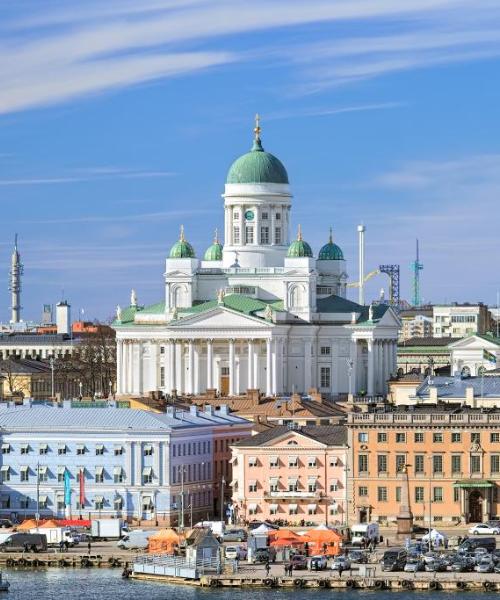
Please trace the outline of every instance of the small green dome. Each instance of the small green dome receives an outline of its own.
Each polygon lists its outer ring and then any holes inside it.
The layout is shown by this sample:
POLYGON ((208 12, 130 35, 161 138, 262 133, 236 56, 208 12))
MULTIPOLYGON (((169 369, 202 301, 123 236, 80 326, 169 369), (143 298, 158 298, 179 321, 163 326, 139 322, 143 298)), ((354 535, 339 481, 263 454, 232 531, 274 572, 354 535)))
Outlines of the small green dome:
POLYGON ((184 234, 184 229, 181 225, 181 231, 180 238, 172 247, 169 254, 169 258, 195 258, 195 252, 193 248, 189 242, 185 239, 184 234))
POLYGON ((328 243, 321 248, 318 256, 318 260, 344 260, 343 252, 339 246, 333 242, 332 234, 330 230, 330 235, 328 243))
POLYGON ((287 257, 292 258, 298 258, 307 257, 312 258, 313 254, 312 250, 309 244, 305 241, 302 238, 301 230, 299 225, 299 229, 297 239, 292 242, 288 248, 287 257))
POLYGON ((223 245, 219 242, 217 232, 216 230, 215 237, 213 243, 206 251, 204 255, 204 261, 221 261, 223 258, 223 245))
POLYGON ((256 117, 255 138, 251 151, 243 155, 234 161, 229 170, 226 180, 226 184, 268 183, 289 184, 287 171, 284 166, 278 158, 263 149, 260 138, 259 116, 256 117))

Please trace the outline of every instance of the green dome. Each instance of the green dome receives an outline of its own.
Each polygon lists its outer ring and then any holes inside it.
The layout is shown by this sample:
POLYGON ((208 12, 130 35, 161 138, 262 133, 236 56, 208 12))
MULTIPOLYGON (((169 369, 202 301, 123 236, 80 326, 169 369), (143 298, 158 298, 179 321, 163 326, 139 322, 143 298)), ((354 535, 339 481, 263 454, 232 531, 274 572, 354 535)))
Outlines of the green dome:
POLYGON ((255 137, 253 146, 250 152, 243 155, 234 161, 229 170, 226 181, 227 184, 268 183, 288 184, 289 182, 287 173, 285 167, 278 158, 264 150, 261 143, 260 134, 259 118, 257 114, 256 118, 255 137))
POLYGON ((332 235, 330 231, 330 237, 328 243, 321 248, 318 256, 318 260, 344 260, 343 252, 339 246, 333 242, 332 235))
POLYGON ((217 231, 216 229, 215 237, 213 243, 206 251, 204 255, 204 261, 221 261, 223 258, 223 246, 218 239, 217 231))
POLYGON ((169 258, 195 258, 195 252, 192 246, 185 239, 183 226, 181 226, 181 231, 180 238, 172 247, 169 254, 169 258))
POLYGON ((292 242, 288 248, 287 257, 292 258, 298 258, 307 257, 312 258, 313 254, 312 250, 310 246, 307 242, 302 239, 302 233, 301 235, 300 225, 298 234, 297 239, 292 242))

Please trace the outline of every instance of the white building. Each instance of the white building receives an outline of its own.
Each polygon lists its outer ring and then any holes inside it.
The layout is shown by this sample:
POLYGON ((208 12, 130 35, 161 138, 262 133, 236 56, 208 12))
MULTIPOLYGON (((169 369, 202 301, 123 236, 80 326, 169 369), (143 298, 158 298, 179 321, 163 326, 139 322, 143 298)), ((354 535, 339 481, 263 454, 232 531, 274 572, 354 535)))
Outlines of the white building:
POLYGON ((139 307, 134 291, 128 309, 118 308, 115 322, 118 350, 118 393, 138 395, 159 389, 167 393, 197 394, 209 389, 218 389, 222 395, 236 395, 257 387, 269 395, 308 391, 311 387, 333 395, 363 391, 370 395, 385 393, 387 377, 395 370, 399 321, 389 306, 362 306, 346 299, 346 263, 341 250, 330 237, 315 259, 310 245, 303 238, 299 227, 297 238, 290 242, 291 203, 292 195, 285 167, 276 157, 263 150, 257 125, 252 150, 233 162, 227 177, 224 194, 225 246, 216 238, 200 261, 185 237, 183 228, 166 261, 163 301, 148 307, 139 307))
POLYGON ((490 335, 471 335, 452 343, 449 347, 451 354, 451 374, 457 373, 474 376, 480 375, 484 372, 496 369, 500 366, 500 338, 490 335))
POLYGON ((436 337, 463 337, 474 333, 484 334, 488 333, 491 328, 490 314, 487 306, 481 303, 477 304, 470 304, 468 303, 462 304, 455 303, 450 305, 433 306, 433 335, 436 337))

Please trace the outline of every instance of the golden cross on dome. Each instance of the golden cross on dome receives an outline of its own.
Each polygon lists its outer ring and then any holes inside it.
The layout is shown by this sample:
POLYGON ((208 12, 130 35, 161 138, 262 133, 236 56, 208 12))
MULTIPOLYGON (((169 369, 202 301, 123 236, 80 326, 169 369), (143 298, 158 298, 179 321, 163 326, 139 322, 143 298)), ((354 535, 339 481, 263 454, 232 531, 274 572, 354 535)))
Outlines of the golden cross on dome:
POLYGON ((332 243, 333 243, 333 238, 332 227, 330 227, 329 232, 329 242, 332 243))
POLYGON ((302 240, 302 233, 301 226, 299 223, 298 228, 297 240, 300 241, 302 240))
POLYGON ((256 141, 260 140, 261 127, 260 126, 260 117, 258 113, 255 116, 255 129, 254 127, 255 139, 256 141))
POLYGON ((182 224, 180 227, 180 240, 181 242, 185 241, 184 228, 184 227, 182 224))
POLYGON ((217 244, 219 242, 218 237, 218 230, 216 227, 215 232, 214 239, 214 243, 217 244))

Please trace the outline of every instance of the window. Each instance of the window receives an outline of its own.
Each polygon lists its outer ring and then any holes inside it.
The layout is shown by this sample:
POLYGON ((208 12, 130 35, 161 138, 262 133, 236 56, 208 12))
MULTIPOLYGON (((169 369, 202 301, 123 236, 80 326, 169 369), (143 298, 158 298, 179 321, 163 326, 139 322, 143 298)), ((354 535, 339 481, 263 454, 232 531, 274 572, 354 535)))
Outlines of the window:
POLYGON ((261 229, 260 240, 260 244, 269 244, 269 227, 267 226, 262 226, 261 229))
POLYGON ((39 470, 39 474, 38 478, 40 482, 47 482, 48 480, 48 471, 47 467, 40 467, 39 470))
POLYGON ((366 486, 360 486, 358 489, 358 495, 361 497, 367 497, 368 495, 368 487, 366 486))
POLYGON ((500 473, 500 455, 491 455, 490 460, 490 468, 491 474, 496 474, 500 473))
POLYGON ((64 481, 64 476, 66 468, 63 466, 59 466, 57 469, 57 475, 58 483, 63 483, 64 481))
POLYGON ((104 455, 104 446, 101 444, 97 445, 96 444, 95 453, 95 454, 99 456, 104 455))
POLYGON ((395 490, 396 494, 396 502, 401 502, 401 487, 397 486, 395 490))
POLYGON ((406 434, 404 433, 396 433, 396 443, 406 443, 406 434))
POLYGON ((153 447, 152 445, 148 445, 144 447, 144 456, 152 456, 153 454, 153 447))
POLYGON ((368 441, 368 433, 366 432, 359 432, 358 435, 358 442, 365 443, 369 442, 368 441))
POLYGON ((322 388, 330 388, 331 383, 330 378, 330 367, 321 367, 320 370, 320 384, 322 388))
POLYGON ((472 474, 476 474, 481 473, 481 456, 477 455, 471 455, 470 458, 470 473, 472 474))
POLYGON ((329 463, 330 467, 334 467, 339 466, 340 462, 338 457, 331 457, 329 461, 329 463))
POLYGON ((480 443, 481 439, 480 438, 480 433, 478 432, 472 432, 471 435, 471 443, 480 443))
POLYGON ((385 455, 378 455, 377 458, 377 467, 378 473, 386 473, 387 471, 387 456, 385 455))
POLYGON ((385 487, 378 487, 377 490, 377 497, 379 502, 383 502, 387 501, 387 488, 385 487))
POLYGON ((330 492, 337 492, 339 488, 338 483, 337 481, 331 483, 330 484, 329 488, 330 492))
POLYGON ((500 442, 500 433, 496 432, 490 434, 490 442, 492 443, 496 443, 500 442))
POLYGON ((279 482, 278 478, 272 478, 270 481, 270 492, 278 492, 279 490, 279 482))
POLYGON ((419 503, 420 502, 424 502, 424 487, 418 486, 416 487, 415 488, 415 502, 419 503))
MULTIPOLYGON (((116 446, 114 449, 114 455, 117 456, 122 455, 124 454, 124 450, 122 446, 116 446)), ((175 446, 174 447, 175 449, 175 446)), ((174 455, 175 457, 175 454, 174 455)))
POLYGON ((25 497, 20 499, 20 508, 23 509, 28 509, 30 504, 30 499, 29 497, 25 497))
POLYGON ((297 492, 298 490, 298 481, 295 477, 294 479, 289 479, 288 484, 288 491, 291 492, 297 492))
POLYGON ((240 218, 240 213, 238 211, 234 211, 233 215, 233 219, 235 220, 239 220, 240 218))
POLYGON ((248 491, 251 492, 257 492, 257 483, 254 481, 253 481, 249 483, 249 486, 248 491))
POLYGON ((461 468, 461 455, 452 455, 451 458, 451 467, 452 473, 460 473, 462 469, 461 468))
POLYGON ((415 474, 423 474, 425 471, 425 456, 423 455, 415 455, 414 460, 414 470, 415 474))
POLYGON ((262 212, 261 216, 262 220, 268 220, 268 212, 262 212))
POLYGON ((43 444, 39 446, 39 454, 42 455, 46 455, 48 452, 48 446, 47 444, 43 444))
POLYGON ((316 513, 316 505, 308 505, 308 515, 315 515, 316 513))
POLYGON ((22 466, 20 470, 20 481, 23 482, 28 482, 29 480, 29 467, 25 466, 22 466))
POLYGON ((233 227, 233 244, 238 245, 240 244, 240 228, 238 227, 233 227))
POLYGON ((119 466, 114 468, 114 482, 115 484, 122 483, 124 482, 124 478, 123 469, 119 466))
POLYGON ((387 441, 387 433, 383 432, 377 434, 377 442, 380 443, 386 443, 387 441))
POLYGON ((114 500, 114 506, 115 510, 120 511, 123 509, 123 498, 121 497, 116 497, 114 500))
POLYGON ((248 244, 253 244, 254 242, 254 227, 252 226, 246 226, 245 229, 245 243, 248 244))
POLYGON ((258 509, 256 505, 250 505, 249 507, 248 514, 251 515, 256 515, 258 511, 258 509))
POLYGON ((297 515, 298 513, 298 506, 296 505, 289 505, 289 515, 297 515))
POLYGON ((317 465, 317 461, 316 457, 312 456, 308 458, 308 467, 311 468, 315 468, 317 465))
POLYGON ((331 347, 329 346, 321 346, 320 349, 320 354, 324 356, 329 356, 331 353, 331 347))
POLYGON ((275 219, 277 220, 281 220, 281 215, 280 213, 276 213, 275 215, 275 219))
POLYGON ((165 369, 162 365, 160 368, 160 387, 164 387, 165 385, 165 369))
POLYGON ((414 442, 417 443, 423 443, 424 441, 424 433, 422 432, 416 432, 414 435, 414 442))
POLYGON ((23 454, 28 454, 30 450, 30 448, 28 444, 24 444, 21 446, 20 453, 23 454))
POLYGON ((43 510, 47 509, 48 501, 48 500, 47 496, 40 496, 39 499, 39 507, 42 511, 43 510))
POLYGON ((296 456, 291 456, 289 457, 288 466, 293 468, 295 467, 298 467, 298 457, 296 456))
POLYGON ((281 233, 281 229, 280 227, 276 227, 275 230, 275 244, 281 244, 281 240, 282 238, 281 233))
POLYGON ((272 515, 276 515, 278 512, 278 505, 274 504, 272 505, 270 505, 270 514, 272 515))
POLYGON ((78 445, 77 448, 77 455, 84 455, 86 451, 86 449, 84 445, 78 445))
POLYGON ((437 433, 433 433, 433 443, 443 443, 444 439, 443 434, 442 432, 435 432, 437 433))
POLYGON ((398 473, 402 471, 406 465, 407 460, 406 459, 406 455, 396 455, 396 472, 398 473))
POLYGON ((436 502, 442 502, 443 500, 443 488, 441 487, 434 487, 433 490, 433 501, 436 502))
POLYGON ((104 483, 104 469, 101 467, 97 467, 95 471, 95 483, 104 483))
POLYGON ((433 473, 442 473, 443 471, 443 459, 442 455, 435 455, 432 457, 433 467, 433 473))
POLYGON ((152 484, 153 482, 153 473, 152 468, 146 468, 144 469, 143 470, 143 484, 152 484))
POLYGON ((308 483, 308 492, 313 493, 317 491, 317 483, 315 479, 313 480, 309 480, 308 483))
POLYGON ((363 473, 368 473, 368 455, 363 454, 359 454, 361 455, 358 455, 358 471, 360 474, 363 473))
POLYGON ((269 460, 269 464, 271 468, 278 468, 279 466, 279 462, 278 457, 271 457, 269 460))
POLYGON ((67 454, 67 449, 66 445, 62 445, 58 447, 58 455, 63 455, 67 454))
POLYGON ((451 435, 451 442, 454 443, 460 443, 461 441, 461 433, 457 432, 452 432, 451 435))
POLYGON ((7 497, 2 497, 0 501, 1 507, 3 509, 10 509, 10 496, 5 496, 7 497))
POLYGON ((103 510, 104 506, 104 498, 102 497, 96 497, 94 500, 95 511, 96 510, 103 510))
POLYGON ((9 454, 11 449, 11 448, 10 444, 6 443, 4 444, 2 444, 1 449, 2 454, 9 454))

